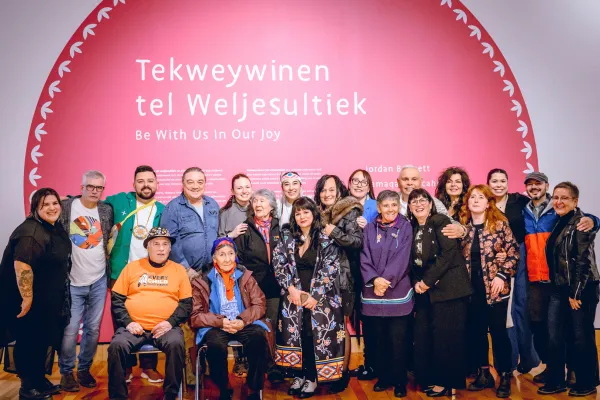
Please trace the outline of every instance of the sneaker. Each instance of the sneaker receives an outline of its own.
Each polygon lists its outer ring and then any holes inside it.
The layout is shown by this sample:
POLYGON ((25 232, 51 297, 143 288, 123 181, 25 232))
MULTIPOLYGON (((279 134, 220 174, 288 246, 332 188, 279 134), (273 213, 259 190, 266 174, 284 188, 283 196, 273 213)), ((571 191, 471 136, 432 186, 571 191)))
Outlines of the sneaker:
POLYGON ((149 381, 147 382, 154 383, 159 383, 164 381, 164 377, 157 371, 153 369, 144 369, 141 374, 140 376, 145 379, 149 381))
POLYGON ((558 385, 560 386, 546 384, 538 389, 537 393, 541 395, 549 395, 561 393, 568 391, 566 385, 558 385))
POLYGON ((247 376, 248 372, 248 368, 247 361, 246 362, 244 358, 237 358, 236 357, 235 362, 233 369, 233 374, 237 376, 238 377, 243 378, 247 376))
POLYGON ((306 380, 303 385, 301 391, 298 396, 299 398, 304 399, 312 397, 315 393, 317 386, 317 385, 316 381, 312 381, 306 380))
POLYGON ((90 374, 89 370, 78 370, 77 373, 77 378, 81 386, 88 388, 95 388, 97 385, 97 383, 93 376, 90 374))
POLYGON ((75 374, 73 372, 66 374, 62 375, 60 383, 60 386, 63 391, 70 392, 77 392, 80 390, 80 386, 75 377, 75 374))
POLYGON ((288 390, 288 394, 291 396, 298 395, 301 391, 305 381, 306 380, 302 377, 295 377, 292 384, 288 390))
POLYGON ((126 379, 126 383, 130 384, 133 378, 132 368, 130 367, 128 368, 126 368, 126 372, 125 375, 126 379))

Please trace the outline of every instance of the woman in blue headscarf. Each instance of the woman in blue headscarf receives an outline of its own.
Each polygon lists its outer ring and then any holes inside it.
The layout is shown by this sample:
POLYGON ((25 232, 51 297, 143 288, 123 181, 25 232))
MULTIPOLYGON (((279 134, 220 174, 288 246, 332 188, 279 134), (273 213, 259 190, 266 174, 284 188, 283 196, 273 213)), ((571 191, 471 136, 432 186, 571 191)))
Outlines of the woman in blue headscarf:
POLYGON ((249 389, 249 399, 260 399, 265 375, 273 347, 269 342, 271 327, 265 319, 266 303, 265 296, 259 287, 251 272, 238 263, 236 245, 230 237, 218 238, 213 244, 212 251, 213 263, 205 265, 198 276, 192 280, 193 308, 191 319, 191 327, 197 329, 196 344, 207 346, 207 358, 211 373, 211 377, 220 390, 220 399, 232 399, 229 387, 227 365, 227 345, 229 341, 236 340, 242 344, 249 364, 247 382, 249 389))

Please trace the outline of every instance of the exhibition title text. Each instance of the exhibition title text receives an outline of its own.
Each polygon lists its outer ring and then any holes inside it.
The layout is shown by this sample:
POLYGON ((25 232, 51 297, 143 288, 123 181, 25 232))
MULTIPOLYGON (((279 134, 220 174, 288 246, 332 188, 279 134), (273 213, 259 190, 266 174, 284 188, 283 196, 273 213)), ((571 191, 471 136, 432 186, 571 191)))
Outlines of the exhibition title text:
MULTIPOLYGON (((342 97, 328 92, 327 84, 330 80, 330 68, 326 65, 297 65, 279 64, 273 59, 270 64, 242 64, 234 65, 213 64, 188 64, 178 63, 172 56, 167 64, 155 63, 148 59, 135 59, 140 81, 156 83, 167 82, 200 82, 213 81, 223 86, 218 95, 213 93, 197 92, 184 94, 190 116, 207 116, 214 113, 219 116, 234 116, 239 123, 245 121, 250 115, 263 116, 267 115, 278 116, 302 116, 363 115, 367 114, 365 106, 366 98, 359 96, 358 92, 349 92, 350 96, 342 97), (266 92, 251 82, 281 82, 280 96, 264 97, 247 92, 251 90, 236 90, 237 85, 252 88, 258 92, 266 92), (299 90, 297 94, 284 85, 291 82, 323 82, 322 90, 317 93, 299 90)), ((173 100, 173 92, 169 91, 161 98, 147 98, 138 94, 136 101, 138 114, 143 117, 150 116, 173 115, 174 104, 180 103, 173 100)))

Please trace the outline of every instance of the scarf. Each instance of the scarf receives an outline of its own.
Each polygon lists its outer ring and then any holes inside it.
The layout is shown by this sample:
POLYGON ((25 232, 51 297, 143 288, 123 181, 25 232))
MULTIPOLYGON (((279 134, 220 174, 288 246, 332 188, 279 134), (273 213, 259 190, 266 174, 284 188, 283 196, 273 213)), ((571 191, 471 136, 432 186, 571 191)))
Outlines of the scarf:
POLYGON ((384 223, 380 214, 379 214, 376 219, 376 222, 379 228, 386 229, 397 224, 399 220, 400 216, 399 214, 394 221, 386 223, 384 223))
POLYGON ((266 244, 269 265, 271 261, 270 242, 270 230, 272 218, 270 217, 266 220, 261 220, 255 217, 254 216, 254 221, 266 244))
POLYGON ((234 297, 234 290, 235 282, 233 277, 237 264, 228 272, 222 271, 215 261, 213 264, 216 270, 221 276, 223 280, 225 286, 226 292, 226 296, 229 301, 232 301, 234 297))

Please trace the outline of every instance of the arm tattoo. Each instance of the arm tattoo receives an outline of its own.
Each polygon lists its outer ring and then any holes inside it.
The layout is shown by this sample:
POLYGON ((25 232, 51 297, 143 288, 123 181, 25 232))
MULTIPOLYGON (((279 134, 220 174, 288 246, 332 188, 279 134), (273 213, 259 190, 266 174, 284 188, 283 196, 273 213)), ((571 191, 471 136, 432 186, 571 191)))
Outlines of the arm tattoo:
POLYGON ((18 278, 18 287, 22 297, 24 298, 33 296, 33 272, 30 270, 22 270, 18 278))

